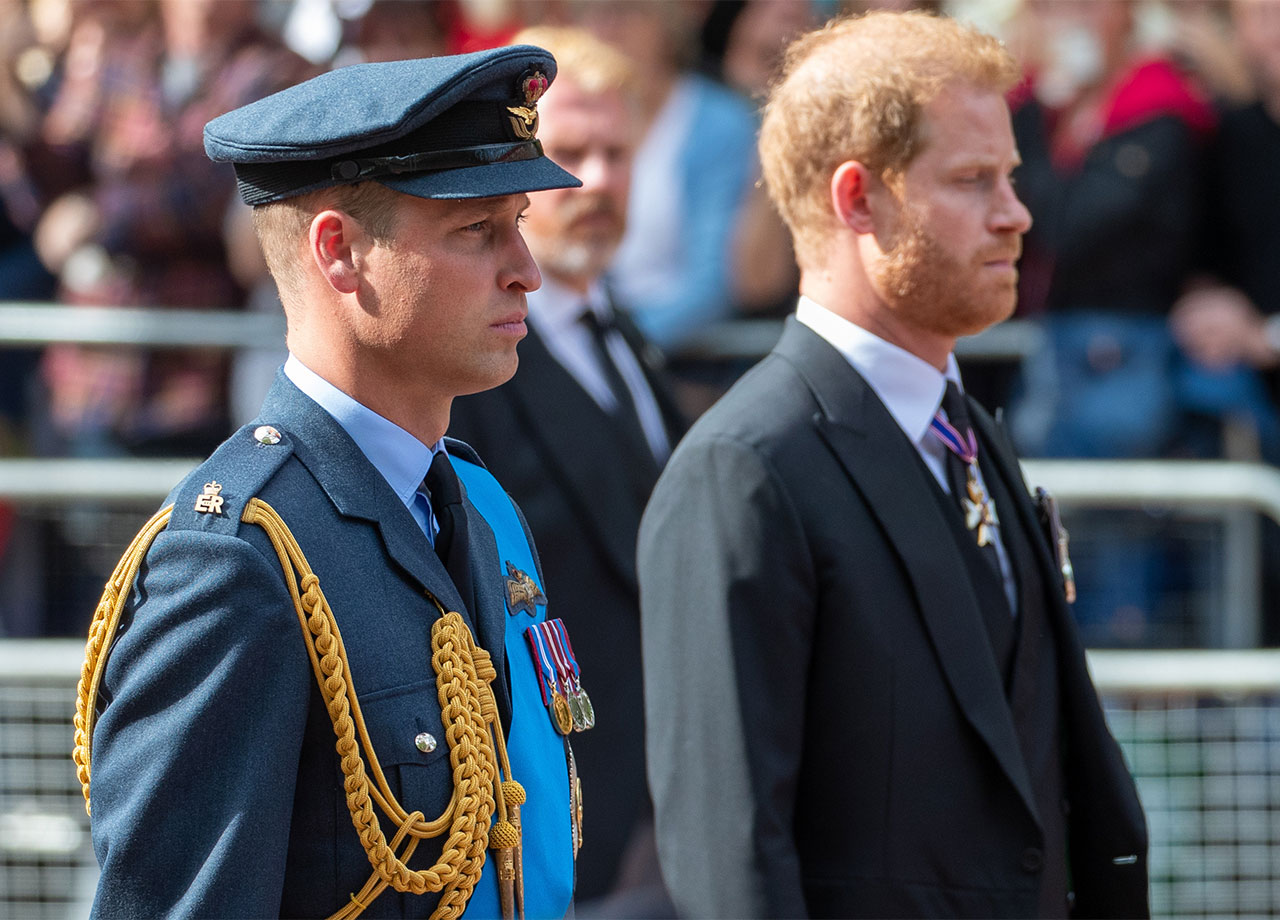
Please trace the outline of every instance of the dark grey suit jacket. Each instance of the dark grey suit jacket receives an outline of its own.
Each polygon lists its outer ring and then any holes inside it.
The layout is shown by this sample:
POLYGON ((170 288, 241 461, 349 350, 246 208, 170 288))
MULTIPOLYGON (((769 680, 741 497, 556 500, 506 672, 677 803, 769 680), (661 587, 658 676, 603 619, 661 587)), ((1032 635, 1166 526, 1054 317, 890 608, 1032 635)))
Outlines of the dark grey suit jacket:
MULTIPOLYGON (((924 463, 872 390, 833 347, 792 318, 776 348, 695 425, 667 466, 643 519, 639 547, 649 766, 663 871, 682 914, 701 917, 800 916, 1035 916, 1043 834, 1035 797, 974 591, 924 463)), ((1078 916, 1126 916, 1146 914, 1145 826, 1131 778, 1104 723, 1065 602, 1057 591, 1048 611, 1059 652, 1072 864, 1078 916)), ((974 407, 980 438, 1019 499, 1001 516, 1021 516, 1039 536, 1017 464, 988 417, 974 407)), ((1042 540, 1035 553, 1045 584, 1061 584, 1042 540)))
MULTIPOLYGON (((645 782, 638 595, 635 567, 635 545, 641 514, 660 470, 649 450, 621 439, 607 416, 532 330, 519 347, 520 367, 514 378, 502 387, 455 400, 449 433, 473 446, 521 507, 538 542, 550 604, 547 616, 563 618, 584 669, 583 682, 597 711, 597 727, 572 737, 584 789, 584 844, 578 858, 578 903, 603 895, 613 887, 623 855, 638 822, 648 822, 651 811, 645 782)), ((662 411, 672 445, 683 431, 683 422, 660 371, 633 326, 619 327, 639 360, 662 411)))

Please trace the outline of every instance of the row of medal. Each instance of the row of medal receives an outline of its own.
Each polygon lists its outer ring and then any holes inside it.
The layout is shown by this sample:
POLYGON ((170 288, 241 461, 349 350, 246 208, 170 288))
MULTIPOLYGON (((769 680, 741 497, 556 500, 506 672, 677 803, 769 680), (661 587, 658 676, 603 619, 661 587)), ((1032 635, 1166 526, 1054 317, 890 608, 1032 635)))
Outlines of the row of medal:
POLYGON ((530 626, 525 633, 534 661, 543 701, 547 708, 553 725, 560 734, 567 735, 572 731, 585 731, 595 726, 595 714, 590 700, 581 684, 579 667, 562 620, 555 618, 530 626))

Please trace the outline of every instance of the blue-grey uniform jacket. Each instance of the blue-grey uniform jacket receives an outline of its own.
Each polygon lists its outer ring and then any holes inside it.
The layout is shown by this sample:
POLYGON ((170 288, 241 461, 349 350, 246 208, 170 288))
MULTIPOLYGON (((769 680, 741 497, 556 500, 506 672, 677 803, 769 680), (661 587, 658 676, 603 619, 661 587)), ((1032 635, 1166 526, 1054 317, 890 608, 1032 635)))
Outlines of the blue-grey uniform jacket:
MULTIPOLYGON (((112 649, 98 702, 100 714, 93 736, 92 789, 93 841, 102 872, 93 913, 103 917, 324 917, 344 906, 372 871, 349 815, 331 721, 318 691, 303 634, 275 552, 262 529, 239 522, 246 500, 257 496, 280 513, 298 541, 335 614, 374 751, 400 804, 433 820, 447 808, 453 784, 430 654, 430 630, 440 614, 428 595, 466 618, 478 644, 490 652, 498 675, 493 687, 503 724, 510 727, 512 697, 504 648, 505 584, 500 577, 494 534, 467 500, 469 548, 475 597, 462 599, 410 512, 333 418, 280 374, 257 421, 238 431, 171 493, 172 521, 151 546, 112 649), (194 510, 206 483, 220 483, 221 514, 194 510), (279 443, 261 444, 253 432, 264 423, 280 431, 279 443), (425 732, 438 742, 431 751, 417 740, 425 732)), ((371 904, 364 917, 428 916, 438 899, 387 890, 371 904)), ((421 844, 409 865, 419 870, 434 863, 442 846, 439 838, 421 844)), ((467 446, 450 441, 450 454, 479 463, 467 446)), ((568 766, 563 790, 553 790, 569 810, 568 766)), ((397 828, 379 812, 388 840, 397 828)), ((525 878, 526 890, 543 882, 525 878)), ((555 884, 571 890, 572 878, 555 884)))

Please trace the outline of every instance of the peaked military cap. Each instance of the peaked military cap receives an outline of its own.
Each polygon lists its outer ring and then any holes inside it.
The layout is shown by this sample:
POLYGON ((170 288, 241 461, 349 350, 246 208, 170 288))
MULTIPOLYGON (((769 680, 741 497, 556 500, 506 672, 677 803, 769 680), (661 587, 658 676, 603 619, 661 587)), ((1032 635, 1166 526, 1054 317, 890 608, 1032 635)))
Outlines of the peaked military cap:
POLYGON ((321 188, 370 180, 416 197, 456 199, 486 197, 581 185, 580 181, 545 157, 537 137, 537 101, 555 76, 556 64, 550 52, 531 46, 513 46, 462 55, 355 65, 331 71, 210 120, 204 131, 205 150, 213 161, 234 163, 242 199, 251 206, 282 200, 321 188))

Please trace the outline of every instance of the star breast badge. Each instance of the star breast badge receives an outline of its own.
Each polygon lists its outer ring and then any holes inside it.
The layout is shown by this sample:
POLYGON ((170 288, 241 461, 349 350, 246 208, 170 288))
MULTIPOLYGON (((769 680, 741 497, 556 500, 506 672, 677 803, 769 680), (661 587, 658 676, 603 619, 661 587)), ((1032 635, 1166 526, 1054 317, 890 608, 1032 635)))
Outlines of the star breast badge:
POLYGON ((513 616, 523 611, 535 616, 537 604, 547 604, 547 598, 529 575, 513 565, 510 561, 506 561, 507 578, 506 578, 509 612, 513 616))
POLYGON ((510 121, 513 129, 517 136, 526 140, 532 139, 536 136, 538 124, 537 102, 549 87, 549 80, 541 71, 530 71, 523 76, 520 83, 520 90, 523 97, 523 105, 507 106, 507 111, 511 114, 510 121))

